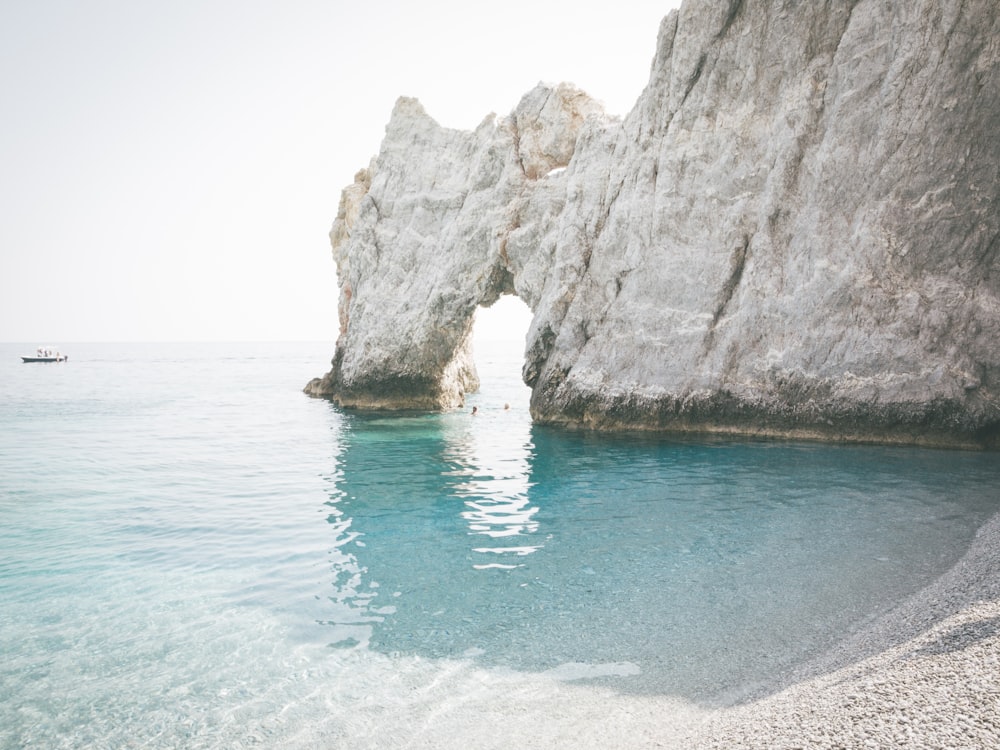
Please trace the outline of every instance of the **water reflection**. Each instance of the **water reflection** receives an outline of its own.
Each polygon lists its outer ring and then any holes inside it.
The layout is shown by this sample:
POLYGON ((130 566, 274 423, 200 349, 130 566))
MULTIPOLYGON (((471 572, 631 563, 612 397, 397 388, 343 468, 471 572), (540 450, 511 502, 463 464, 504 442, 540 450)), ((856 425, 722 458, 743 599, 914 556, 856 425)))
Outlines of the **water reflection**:
POLYGON ((978 524, 998 507, 998 469, 988 456, 897 449, 730 442, 679 443, 649 439, 572 434, 531 426, 528 417, 480 407, 480 414, 347 416, 337 440, 339 451, 327 508, 332 545, 322 621, 334 645, 433 657, 466 658, 517 669, 557 670, 568 664, 630 664, 630 673, 615 678, 623 689, 674 693, 696 698, 734 696, 825 646, 864 618, 931 579, 959 555, 978 524))
POLYGON ((342 415, 344 429, 336 435, 337 467, 331 475, 327 520, 334 540, 329 553, 332 591, 326 598, 321 622, 332 634, 331 645, 452 656, 481 652, 497 635, 525 620, 535 603, 521 596, 513 598, 500 592, 524 585, 522 577, 499 586, 495 576, 505 577, 522 571, 526 559, 544 547, 539 505, 532 501, 531 465, 534 457, 528 413, 486 408, 473 418, 468 412, 426 415, 342 415))
POLYGON ((515 569, 523 564, 515 560, 538 550, 544 545, 536 540, 539 529, 538 508, 529 498, 531 462, 533 447, 530 437, 530 427, 525 422, 511 417, 508 412, 496 413, 485 411, 468 423, 465 430, 456 429, 446 433, 447 459, 455 467, 446 474, 455 480, 450 493, 462 499, 466 509, 459 514, 467 522, 470 535, 488 537, 488 543, 473 547, 472 551, 481 556, 472 566, 476 569, 515 569))
POLYGON ((329 616, 325 619, 319 620, 319 624, 329 627, 330 645, 336 647, 368 647, 371 642, 374 624, 384 621, 384 616, 395 612, 393 606, 378 608, 374 606, 378 593, 378 583, 368 578, 368 569, 359 562, 356 554, 351 551, 351 546, 364 547, 360 532, 352 529, 353 520, 346 517, 334 502, 330 502, 332 509, 327 519, 334 534, 333 546, 328 555, 333 576, 331 583, 333 593, 327 596, 329 616))
POLYGON ((370 645, 374 624, 382 621, 387 612, 375 610, 374 605, 378 592, 378 583, 368 579, 368 569, 360 563, 355 550, 363 548, 362 532, 355 529, 353 519, 346 514, 343 505, 345 495, 343 487, 344 481, 343 458, 349 439, 343 420, 336 420, 334 430, 334 463, 332 472, 327 478, 333 486, 327 504, 327 522, 330 527, 332 542, 328 557, 331 574, 330 587, 333 592, 327 594, 323 608, 324 617, 316 622, 326 628, 325 632, 331 646, 342 648, 360 647, 365 649, 370 645))

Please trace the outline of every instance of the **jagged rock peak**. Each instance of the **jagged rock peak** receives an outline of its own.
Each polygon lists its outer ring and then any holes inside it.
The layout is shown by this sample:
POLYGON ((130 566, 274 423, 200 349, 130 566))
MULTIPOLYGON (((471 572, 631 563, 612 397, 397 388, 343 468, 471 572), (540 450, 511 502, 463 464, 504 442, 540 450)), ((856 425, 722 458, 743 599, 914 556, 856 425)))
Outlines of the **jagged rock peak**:
POLYGON ((997 447, 1000 433, 1000 128, 1000 17, 991 1, 790 3, 779 0, 689 0, 662 21, 647 87, 624 121, 606 116, 599 104, 571 85, 537 86, 504 118, 488 118, 474 132, 441 129, 414 99, 398 101, 379 154, 344 192, 331 236, 339 274, 341 327, 332 372, 306 386, 309 393, 364 408, 445 408, 458 405, 477 381, 468 346, 473 311, 507 293, 518 294, 535 314, 526 342, 525 381, 533 387, 532 416, 544 422, 609 429, 633 428, 997 447))

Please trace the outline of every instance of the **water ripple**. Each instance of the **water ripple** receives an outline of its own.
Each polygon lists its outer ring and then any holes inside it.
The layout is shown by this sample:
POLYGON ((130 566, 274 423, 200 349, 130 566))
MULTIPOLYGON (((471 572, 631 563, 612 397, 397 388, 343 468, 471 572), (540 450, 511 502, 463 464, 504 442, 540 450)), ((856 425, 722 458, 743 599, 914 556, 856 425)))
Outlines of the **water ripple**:
POLYGON ((730 696, 829 644, 851 627, 932 579, 960 555, 982 520, 1000 508, 1000 470, 993 455, 883 448, 727 441, 679 441, 562 432, 530 425, 525 391, 484 377, 484 390, 470 399, 480 413, 352 415, 301 394, 301 386, 328 357, 328 346, 249 345, 214 347, 81 346, 66 368, 39 370, 0 360, 0 643, 0 747, 231 746, 252 737, 279 747, 324 726, 342 740, 373 695, 405 716, 416 688, 463 673, 466 686, 482 683, 494 667, 544 674, 546 680, 598 681, 617 690, 707 700, 723 692, 730 696))

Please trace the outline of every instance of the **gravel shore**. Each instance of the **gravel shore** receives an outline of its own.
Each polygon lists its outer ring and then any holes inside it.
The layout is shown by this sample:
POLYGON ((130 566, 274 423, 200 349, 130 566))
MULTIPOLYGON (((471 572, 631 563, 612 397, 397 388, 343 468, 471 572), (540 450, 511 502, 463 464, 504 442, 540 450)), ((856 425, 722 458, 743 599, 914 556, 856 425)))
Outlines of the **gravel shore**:
POLYGON ((758 701, 710 713, 675 745, 682 748, 1000 748, 1000 513, 981 528, 968 552, 950 571, 909 600, 859 632, 824 657, 801 668, 784 689, 758 701))

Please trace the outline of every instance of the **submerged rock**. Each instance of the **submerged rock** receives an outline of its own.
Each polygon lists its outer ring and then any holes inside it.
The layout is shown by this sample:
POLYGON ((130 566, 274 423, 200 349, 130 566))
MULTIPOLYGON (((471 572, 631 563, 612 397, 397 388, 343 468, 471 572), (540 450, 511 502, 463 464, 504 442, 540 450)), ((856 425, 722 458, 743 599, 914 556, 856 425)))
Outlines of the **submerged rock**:
POLYGON ((474 310, 507 294, 519 295, 533 311, 523 372, 535 420, 575 426, 789 436, 1000 448, 1000 61, 1000 20, 991 0, 899 4, 865 0, 819 4, 760 0, 689 0, 662 21, 649 83, 630 114, 619 120, 574 86, 538 84, 506 118, 489 117, 473 132, 443 129, 412 99, 398 100, 379 154, 344 192, 331 236, 340 284, 340 332, 331 372, 307 385, 307 392, 359 408, 450 408, 478 385, 469 347, 474 310))

